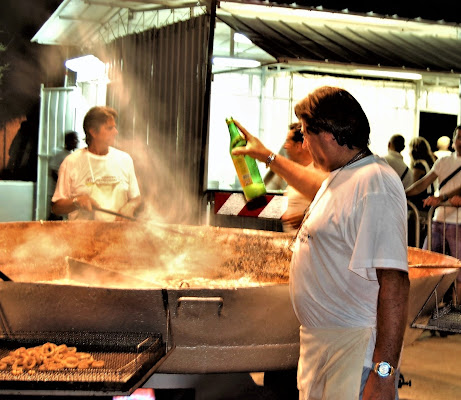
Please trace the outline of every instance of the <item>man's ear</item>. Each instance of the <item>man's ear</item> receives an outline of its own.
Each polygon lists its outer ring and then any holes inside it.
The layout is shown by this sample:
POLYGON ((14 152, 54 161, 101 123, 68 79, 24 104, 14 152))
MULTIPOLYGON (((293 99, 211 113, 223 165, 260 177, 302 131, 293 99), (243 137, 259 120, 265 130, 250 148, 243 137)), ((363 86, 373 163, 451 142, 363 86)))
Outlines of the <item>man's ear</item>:
POLYGON ((92 138, 94 138, 96 133, 97 133, 97 130, 93 128, 90 128, 88 131, 92 138))
POLYGON ((330 133, 331 139, 332 141, 336 141, 339 146, 344 146, 346 144, 347 140, 345 136, 344 135, 340 135, 337 137, 330 133))
POLYGON ((331 133, 326 133, 326 132, 324 133, 326 138, 332 142, 335 141, 337 141, 335 136, 331 133))

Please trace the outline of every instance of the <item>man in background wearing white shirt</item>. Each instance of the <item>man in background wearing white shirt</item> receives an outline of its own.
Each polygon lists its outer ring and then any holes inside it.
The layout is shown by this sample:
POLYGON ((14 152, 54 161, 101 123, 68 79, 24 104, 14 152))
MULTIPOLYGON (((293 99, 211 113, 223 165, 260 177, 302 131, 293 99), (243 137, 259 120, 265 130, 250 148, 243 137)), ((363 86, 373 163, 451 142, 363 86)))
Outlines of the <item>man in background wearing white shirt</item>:
POLYGON ((390 139, 388 145, 388 154, 384 158, 388 163, 396 172, 399 176, 403 184, 404 188, 409 187, 413 182, 412 173, 409 168, 405 163, 401 154, 405 147, 405 140, 403 136, 399 134, 394 134, 390 139))

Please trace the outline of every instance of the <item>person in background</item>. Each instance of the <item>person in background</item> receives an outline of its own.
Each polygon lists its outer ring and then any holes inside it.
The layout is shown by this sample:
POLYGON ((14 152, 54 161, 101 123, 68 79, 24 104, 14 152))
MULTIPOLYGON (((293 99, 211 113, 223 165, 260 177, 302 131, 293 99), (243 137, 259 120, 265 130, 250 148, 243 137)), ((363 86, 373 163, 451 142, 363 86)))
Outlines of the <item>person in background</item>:
POLYGON ((413 177, 412 173, 409 168, 405 163, 401 154, 405 147, 405 140, 403 136, 399 134, 394 134, 390 139, 388 143, 388 154, 384 158, 389 164, 396 172, 399 176, 405 189, 413 183, 413 177))
POLYGON ((414 183, 428 173, 434 164, 436 158, 431 150, 429 142, 423 137, 415 137, 410 141, 409 146, 410 150, 411 166, 413 173, 413 177, 414 183))
POLYGON ((441 136, 437 141, 437 146, 438 150, 434 152, 435 157, 438 159, 447 156, 449 156, 453 153, 449 150, 451 139, 447 136, 441 136))
MULTIPOLYGON (((451 194, 444 195, 443 198, 448 200, 450 204, 456 207, 461 207, 461 187, 451 194)), ((453 284, 452 287, 454 289, 454 293, 456 293, 456 297, 454 300, 454 304, 459 305, 461 300, 461 270, 456 277, 456 283, 453 284)), ((441 202, 440 197, 431 204, 437 205, 440 204, 439 201, 441 202)), ((461 246, 459 246, 457 257, 460 258, 461 254, 461 246)), ((445 300, 450 300, 449 295, 450 297, 450 291, 448 291, 445 300)), ((451 236, 453 236, 453 232, 451 232, 451 236)), ((455 235, 456 237, 456 232, 455 235)))
POLYGON ((49 163, 49 167, 51 176, 56 184, 58 177, 58 171, 61 164, 65 158, 75 150, 78 146, 79 141, 77 132, 73 131, 65 133, 65 145, 63 149, 57 151, 54 156, 50 159, 49 163))
MULTIPOLYGON (((435 157, 431 149, 428 141, 422 137, 416 137, 411 140, 409 144, 410 151, 411 165, 410 164, 413 174, 413 182, 416 182, 429 173, 435 161, 435 157)), ((435 193, 435 180, 429 186, 425 188, 425 192, 419 192, 414 195, 407 194, 408 199, 416 206, 419 211, 423 212, 427 212, 427 208, 424 207, 423 202, 425 198, 435 193)))
POLYGON ((370 130, 368 120, 360 105, 352 95, 343 89, 332 87, 320 87, 296 105, 295 112, 301 123, 305 146, 310 149, 314 165, 329 174, 317 192, 320 174, 306 172, 305 168, 281 156, 277 156, 235 121, 247 140, 247 145, 233 150, 233 154, 246 154, 263 162, 299 191, 307 195, 316 193, 294 242, 290 273, 290 292, 293 306, 300 323, 300 357, 298 367, 298 387, 301 399, 355 400, 359 398, 365 400, 375 399, 388 400, 398 398, 398 371, 404 333, 407 323, 409 285, 407 251, 407 208, 404 190, 399 178, 385 160, 372 154, 368 148, 370 130))
MULTIPOLYGON (((461 259, 461 233, 456 231, 460 228, 461 220, 461 213, 459 208, 451 207, 438 207, 441 203, 446 201, 450 198, 451 204, 458 207, 461 203, 456 196, 461 194, 461 124, 455 128, 453 135, 453 146, 455 151, 451 156, 438 159, 429 173, 415 183, 406 190, 407 196, 415 195, 424 192, 426 188, 438 178, 439 182, 439 195, 427 197, 422 204, 428 207, 435 206, 436 208, 432 222, 432 241, 430 250, 441 253, 447 254, 461 259)), ((460 288, 461 284, 461 271, 457 278, 458 299, 460 299, 461 292, 460 288)), ((424 250, 428 248, 427 237, 423 246, 424 250)))
POLYGON ((83 127, 88 147, 77 150, 64 159, 60 167, 56 189, 52 199, 52 212, 58 215, 68 215, 70 220, 80 219, 115 220, 115 216, 96 210, 96 208, 106 209, 132 218, 141 204, 141 197, 132 159, 130 155, 113 147, 118 132, 116 126, 117 112, 112 108, 105 106, 98 106, 90 109, 84 118, 83 127))
MULTIPOLYGON (((59 150, 50 158, 49 165, 49 169, 51 177, 50 184, 50 200, 53 195, 55 190, 58 177, 59 168, 65 158, 75 150, 78 146, 79 141, 77 132, 73 131, 70 131, 65 134, 65 139, 64 137, 65 144, 64 148, 59 150)), ((49 220, 61 220, 64 219, 60 216, 57 216, 52 211, 49 216, 49 220)))
MULTIPOLYGON (((287 210, 282 217, 283 228, 285 232, 295 233, 299 227, 304 217, 306 211, 310 203, 310 199, 307 198, 290 185, 288 185, 285 194, 288 199, 288 203, 287 210)), ((301 165, 306 167, 312 162, 312 158, 309 149, 303 147, 303 135, 301 131, 301 123, 297 122, 289 125, 289 129, 284 146, 285 151, 289 159, 301 165)))

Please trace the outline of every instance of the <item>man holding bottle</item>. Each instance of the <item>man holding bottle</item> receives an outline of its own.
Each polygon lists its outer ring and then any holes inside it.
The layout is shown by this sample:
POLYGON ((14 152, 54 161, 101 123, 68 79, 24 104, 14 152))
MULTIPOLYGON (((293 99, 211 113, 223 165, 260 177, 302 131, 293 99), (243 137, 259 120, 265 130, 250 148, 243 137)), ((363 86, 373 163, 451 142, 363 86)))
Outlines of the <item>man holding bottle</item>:
POLYGON ((368 148, 370 130, 368 120, 358 102, 345 90, 332 87, 323 87, 316 90, 296 105, 295 112, 301 122, 305 145, 310 149, 315 166, 329 174, 325 182, 321 173, 306 174, 305 168, 281 156, 276 156, 237 122, 247 141, 247 145, 234 150, 234 154, 247 154, 263 162, 304 195, 315 196, 295 240, 290 275, 290 292, 294 309, 301 323, 300 336, 300 357, 298 367, 298 387, 301 399, 392 400, 398 397, 398 369, 406 324, 409 286, 406 235, 407 208, 404 190, 398 176, 384 160, 372 154, 368 148))

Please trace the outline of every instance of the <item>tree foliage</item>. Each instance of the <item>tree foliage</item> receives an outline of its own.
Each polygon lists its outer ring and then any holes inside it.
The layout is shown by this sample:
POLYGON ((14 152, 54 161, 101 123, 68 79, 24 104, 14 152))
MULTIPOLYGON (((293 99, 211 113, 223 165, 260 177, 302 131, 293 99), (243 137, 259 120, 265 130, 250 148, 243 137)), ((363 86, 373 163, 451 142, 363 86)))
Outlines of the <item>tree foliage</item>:
MULTIPOLYGON (((3 104, 4 100, 4 92, 3 87, 4 77, 5 73, 8 69, 9 64, 5 62, 5 58, 6 46, 2 43, 0 43, 0 104, 3 104)), ((2 112, 0 109, 0 128, 2 128, 6 122, 2 112)))
MULTIPOLYGON (((8 68, 8 65, 9 64, 0 62, 0 85, 2 84, 2 80, 4 72, 4 70, 8 68)), ((4 59, 1 56, 5 52, 6 48, 2 43, 0 43, 0 60, 4 59)))

